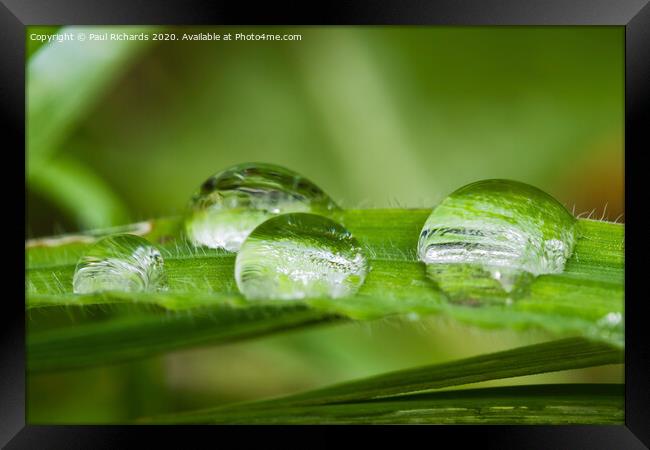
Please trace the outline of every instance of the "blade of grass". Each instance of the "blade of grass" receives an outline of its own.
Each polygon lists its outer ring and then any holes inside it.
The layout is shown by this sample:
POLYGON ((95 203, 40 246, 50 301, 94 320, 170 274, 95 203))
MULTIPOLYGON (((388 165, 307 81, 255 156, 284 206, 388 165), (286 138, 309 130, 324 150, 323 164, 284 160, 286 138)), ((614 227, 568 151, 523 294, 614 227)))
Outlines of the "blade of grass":
POLYGON ((286 398, 282 403, 317 404, 364 400, 381 397, 400 395, 422 391, 498 379, 529 375, 541 373, 619 363, 623 363, 623 352, 613 347, 579 338, 571 338, 522 347, 495 353, 468 358, 457 361, 390 373, 333 386, 286 398))
POLYGON ((624 385, 610 384, 569 384, 564 385, 537 385, 461 390, 424 394, 364 402, 318 405, 290 406, 258 410, 226 411, 209 418, 205 417, 199 419, 174 416, 153 419, 154 424, 292 424, 296 425, 319 424, 510 424, 514 425, 527 424, 618 424, 624 424, 624 385))
MULTIPOLYGON (((623 347, 622 311, 623 307, 623 225, 583 220, 578 225, 579 238, 574 253, 563 274, 538 277, 531 286, 529 294, 510 305, 483 305, 476 307, 448 303, 443 295, 426 279, 424 266, 416 260, 415 250, 419 232, 428 214, 427 210, 354 210, 345 212, 338 218, 363 244, 371 259, 371 270, 362 289, 355 296, 341 299, 311 299, 293 304, 312 310, 316 316, 323 318, 335 316, 360 320, 377 319, 393 315, 438 314, 481 327, 505 327, 515 329, 539 328, 558 335, 581 335, 623 347)), ((112 317, 101 323, 84 324, 83 318, 65 323, 57 330, 40 330, 39 320, 30 321, 28 341, 29 367, 53 370, 77 365, 74 360, 96 363, 119 361, 133 352, 141 355, 165 351, 165 341, 169 349, 180 348, 175 342, 196 343, 221 342, 222 336, 215 330, 211 338, 203 331, 196 331, 190 326, 179 326, 176 334, 169 334, 170 322, 188 322, 188 317, 211 317, 217 325, 221 314, 230 315, 231 324, 227 339, 244 338, 251 335, 249 325, 242 324, 242 331, 238 337, 236 320, 230 312, 233 308, 245 311, 259 306, 256 302, 244 300, 239 294, 233 278, 234 255, 219 251, 193 248, 180 238, 181 219, 171 218, 136 224, 131 229, 159 245, 164 255, 170 286, 170 292, 158 294, 128 294, 110 293, 80 296, 71 293, 71 282, 76 261, 94 238, 90 235, 28 242, 26 248, 26 281, 27 307, 31 311, 47 308, 85 309, 92 305, 128 304, 142 309, 136 320, 112 317), (42 364, 35 360, 55 350, 61 363, 42 364), (92 357, 82 356, 85 342, 93 342, 85 348, 92 357), (149 312, 153 309, 163 309, 165 314, 149 312), (113 319, 121 322, 115 327, 109 324, 113 319), (119 346, 129 347, 130 351, 119 351, 119 346)), ((279 317, 287 303, 279 301, 264 303, 269 308, 277 308, 279 317)), ((266 333, 280 329, 261 320, 255 323, 266 333)), ((105 230, 93 234, 98 236, 115 230, 105 230)), ((305 322, 314 321, 311 315, 305 322)))
POLYGON ((276 411, 282 409, 346 403, 354 403, 414 394, 454 386, 458 386, 485 381, 610 364, 623 363, 623 351, 607 345, 591 342, 585 339, 573 338, 532 345, 440 364, 398 371, 343 383, 285 397, 235 405, 228 405, 206 410, 175 414, 173 420, 189 423, 200 423, 209 422, 223 414, 231 414, 254 410, 263 410, 276 411))
POLYGON ((622 420, 622 385, 609 385, 605 392, 589 390, 591 385, 569 385, 561 390, 565 400, 576 400, 575 395, 585 397, 576 404, 562 408, 553 388, 524 386, 508 388, 465 389, 434 393, 433 390, 492 380, 623 362, 623 352, 610 346, 576 338, 531 345, 454 361, 379 375, 284 397, 217 407, 144 419, 144 422, 169 423, 334 423, 338 421, 350 423, 416 423, 421 420, 430 423, 479 423, 483 420, 490 423, 509 420, 519 423, 535 422, 540 414, 550 421, 557 420, 579 421, 578 416, 582 413, 592 417, 586 423, 595 423, 599 420, 622 420), (561 418, 566 413, 570 413, 575 406, 575 416, 561 418))

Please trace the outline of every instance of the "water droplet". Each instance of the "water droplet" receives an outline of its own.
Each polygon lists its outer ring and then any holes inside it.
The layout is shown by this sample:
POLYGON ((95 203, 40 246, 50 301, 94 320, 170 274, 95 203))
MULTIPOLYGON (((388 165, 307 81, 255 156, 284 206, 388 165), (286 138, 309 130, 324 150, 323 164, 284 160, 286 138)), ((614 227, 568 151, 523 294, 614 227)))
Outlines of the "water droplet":
POLYGON ((598 320, 595 325, 590 331, 590 334, 597 339, 601 339, 622 347, 624 344, 624 318, 622 312, 609 312, 598 320))
POLYGON ((106 291, 124 291, 128 292, 159 291, 166 289, 166 279, 163 263, 163 259, 159 251, 144 238, 128 234, 116 234, 100 239, 82 256, 77 264, 73 279, 73 291, 78 294, 82 294, 106 291))
POLYGON ((189 212, 185 222, 186 233, 194 245, 215 248, 222 248, 229 251, 237 251, 250 232, 258 225, 275 215, 297 212, 310 212, 320 214, 326 214, 340 208, 317 185, 291 170, 276 165, 257 163, 246 163, 234 166, 209 178, 202 185, 190 200, 189 212))
POLYGON ((622 322, 623 317, 621 312, 611 312, 602 317, 598 322, 598 324, 604 326, 611 327, 613 328, 619 326, 622 322))
POLYGON ((235 267, 235 278, 240 291, 247 299, 279 299, 284 300, 308 298, 337 298, 352 295, 361 287, 368 271, 368 260, 356 239, 341 225, 327 218, 317 215, 301 213, 292 213, 271 218, 255 229, 244 242, 236 258, 235 267))
POLYGON ((477 306, 487 301, 509 304, 524 292, 529 283, 538 275, 563 272, 566 261, 573 251, 575 219, 565 207, 545 192, 526 184, 508 180, 484 180, 467 185, 454 192, 435 207, 422 229, 418 244, 419 259, 427 265, 427 274, 446 293, 452 301, 477 306))

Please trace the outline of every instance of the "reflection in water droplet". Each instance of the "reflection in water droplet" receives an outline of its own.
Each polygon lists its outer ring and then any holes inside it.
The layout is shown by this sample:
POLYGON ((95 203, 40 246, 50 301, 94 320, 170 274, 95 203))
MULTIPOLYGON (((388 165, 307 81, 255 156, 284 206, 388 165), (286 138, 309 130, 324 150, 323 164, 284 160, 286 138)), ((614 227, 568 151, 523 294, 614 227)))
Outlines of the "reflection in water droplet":
POLYGON ((308 298, 337 298, 352 295, 361 287, 368 271, 367 259, 356 239, 341 225, 327 218, 311 214, 295 213, 278 216, 270 219, 259 226, 251 233, 243 244, 237 256, 235 264, 235 278, 240 291, 247 299, 280 299, 284 300, 308 298))
POLYGON ((339 208, 322 190, 310 181, 289 169, 269 164, 255 163, 247 163, 234 166, 211 177, 203 183, 199 191, 190 199, 189 212, 185 222, 186 233, 194 245, 237 251, 248 234, 258 225, 275 215, 294 212, 311 212, 321 214, 326 214, 339 208))
POLYGON ((454 192, 433 209, 423 228, 418 243, 418 256, 427 266, 427 274, 453 301, 469 305, 477 306, 486 301, 493 301, 509 304, 524 292, 531 280, 538 275, 563 272, 566 261, 573 251, 575 218, 559 202, 541 190, 519 182, 504 180, 485 180, 470 184, 454 192))
POLYGON ((118 234, 103 238, 96 243, 82 256, 77 264, 73 279, 73 291, 78 294, 82 294, 106 291, 124 291, 128 292, 159 291, 166 289, 166 279, 163 263, 163 259, 159 251, 144 238, 128 234, 118 234))

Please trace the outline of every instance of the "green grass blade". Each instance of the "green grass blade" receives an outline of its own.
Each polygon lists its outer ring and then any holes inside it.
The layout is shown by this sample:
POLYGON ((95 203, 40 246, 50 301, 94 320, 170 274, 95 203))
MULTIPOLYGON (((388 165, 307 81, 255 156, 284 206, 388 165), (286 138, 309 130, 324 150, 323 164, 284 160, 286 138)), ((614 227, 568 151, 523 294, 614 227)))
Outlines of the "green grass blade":
POLYGON ((320 424, 505 424, 517 425, 532 424, 538 425, 547 424, 614 424, 619 425, 624 423, 624 389, 622 385, 612 384, 569 384, 565 385, 537 385, 461 390, 416 395, 365 402, 319 405, 290 406, 256 410, 225 411, 210 417, 190 418, 177 415, 153 420, 157 424, 205 423, 210 424, 293 424, 297 425, 320 424))
MULTIPOLYGON (((182 240, 180 218, 170 218, 136 224, 118 229, 142 235, 160 247, 165 259, 170 288, 169 292, 157 294, 127 294, 110 293, 80 296, 71 293, 71 281, 77 259, 96 236, 117 230, 105 230, 85 235, 29 241, 26 246, 26 283, 27 307, 32 317, 28 339, 29 367, 52 370, 84 364, 118 361, 131 354, 111 351, 113 345, 132 346, 139 356, 178 348, 177 341, 190 345, 222 342, 218 331, 208 335, 183 324, 193 317, 224 326, 219 315, 229 316, 229 340, 251 336, 250 324, 241 323, 242 333, 237 333, 238 324, 232 309, 242 312, 255 310, 260 303, 244 300, 239 294, 233 278, 234 255, 219 251, 193 248, 182 240), (89 320, 83 314, 92 305, 99 308, 128 304, 139 312, 131 319, 117 312, 101 324, 89 320), (56 333, 41 326, 48 311, 55 313, 62 308, 76 319, 67 321, 62 319, 56 333), (42 364, 35 360, 56 350, 61 363, 42 364), (169 333, 173 322, 180 323, 174 335, 169 333), (66 353, 68 348, 75 348, 74 355, 66 353), (83 356, 83 346, 92 357, 83 356), (116 319, 117 326, 108 325, 116 319)), ((426 277, 423 264, 417 261, 415 250, 419 233, 429 210, 353 210, 345 212, 338 218, 362 243, 371 259, 371 270, 363 287, 355 296, 341 299, 312 299, 292 304, 314 312, 304 319, 309 324, 315 317, 328 318, 334 316, 359 320, 368 320, 397 315, 407 316, 437 314, 483 328, 542 329, 559 336, 584 336, 623 347, 624 229, 620 224, 583 220, 578 223, 578 242, 563 274, 540 276, 532 283, 529 294, 510 305, 461 305, 449 303, 426 277)), ((272 321, 285 314, 286 302, 266 302, 264 307, 275 310, 272 321)), ((263 332, 280 330, 261 319, 256 322, 263 332)))
MULTIPOLYGON (((459 417, 449 414, 449 419, 477 423, 484 414, 494 413, 491 421, 507 418, 534 421, 534 417, 527 417, 523 410, 510 403, 516 398, 520 400, 519 406, 535 406, 536 400, 529 397, 541 396, 541 403, 556 399, 553 391, 538 391, 534 396, 525 386, 502 390, 478 389, 470 392, 481 393, 499 391, 500 395, 486 397, 467 395, 468 390, 458 390, 428 395, 420 395, 427 391, 485 381, 601 365, 623 363, 623 352, 610 346, 581 339, 567 339, 540 344, 532 345, 440 364, 399 371, 340 384, 286 397, 171 415, 152 419, 155 423, 195 423, 273 421, 295 423, 328 422, 327 418, 355 423, 374 422, 376 417, 367 415, 376 406, 381 410, 382 420, 401 422, 395 411, 406 410, 433 409, 420 417, 417 412, 404 415, 403 419, 418 420, 433 414, 432 419, 442 420, 455 401, 457 408, 463 398, 469 401, 459 417), (502 399, 507 403, 498 411, 488 409, 499 404, 494 399, 502 399), (445 400, 435 408, 437 399, 445 400)), ((622 389, 619 385, 613 393, 606 394, 616 397, 617 408, 622 412, 622 389)), ((608 410, 602 414, 612 419, 621 420, 618 414, 608 410)), ((563 391, 563 397, 580 394, 580 389, 563 391)), ((588 407, 590 397, 584 392, 583 406, 588 407)), ((595 398, 591 406, 596 409, 601 398, 595 398)), ((558 418, 550 413, 549 421, 558 418)))
POLYGON ((427 390, 474 383, 484 381, 609 364, 623 363, 623 352, 609 345, 591 342, 580 338, 569 338, 465 359, 457 361, 390 373, 309 392, 285 399, 288 403, 312 404, 344 402, 407 394, 427 390))

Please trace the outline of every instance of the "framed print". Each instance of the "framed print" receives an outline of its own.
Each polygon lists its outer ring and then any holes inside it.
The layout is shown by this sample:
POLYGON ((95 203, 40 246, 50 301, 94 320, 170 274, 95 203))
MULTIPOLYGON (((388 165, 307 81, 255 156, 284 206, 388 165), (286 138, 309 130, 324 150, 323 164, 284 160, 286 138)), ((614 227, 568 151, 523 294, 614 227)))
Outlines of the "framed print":
MULTIPOLYGON (((647 141, 650 9, 645 1, 401 2, 308 5, 163 2, 149 6, 118 2, 2 1, 2 103, 7 155, 24 155, 24 203, 13 196, 16 182, 5 176, 9 212, 24 207, 24 293, 4 296, 2 443, 9 448, 130 447, 136 436, 185 446, 189 440, 232 433, 244 439, 298 432, 297 444, 362 429, 381 436, 394 433, 502 448, 643 448, 648 445, 648 356, 642 304, 635 288, 642 248, 633 237, 642 216, 636 212, 647 141)), ((20 265, 7 261, 7 285, 18 285, 20 265)), ((17 176, 12 157, 7 173, 17 176)))

